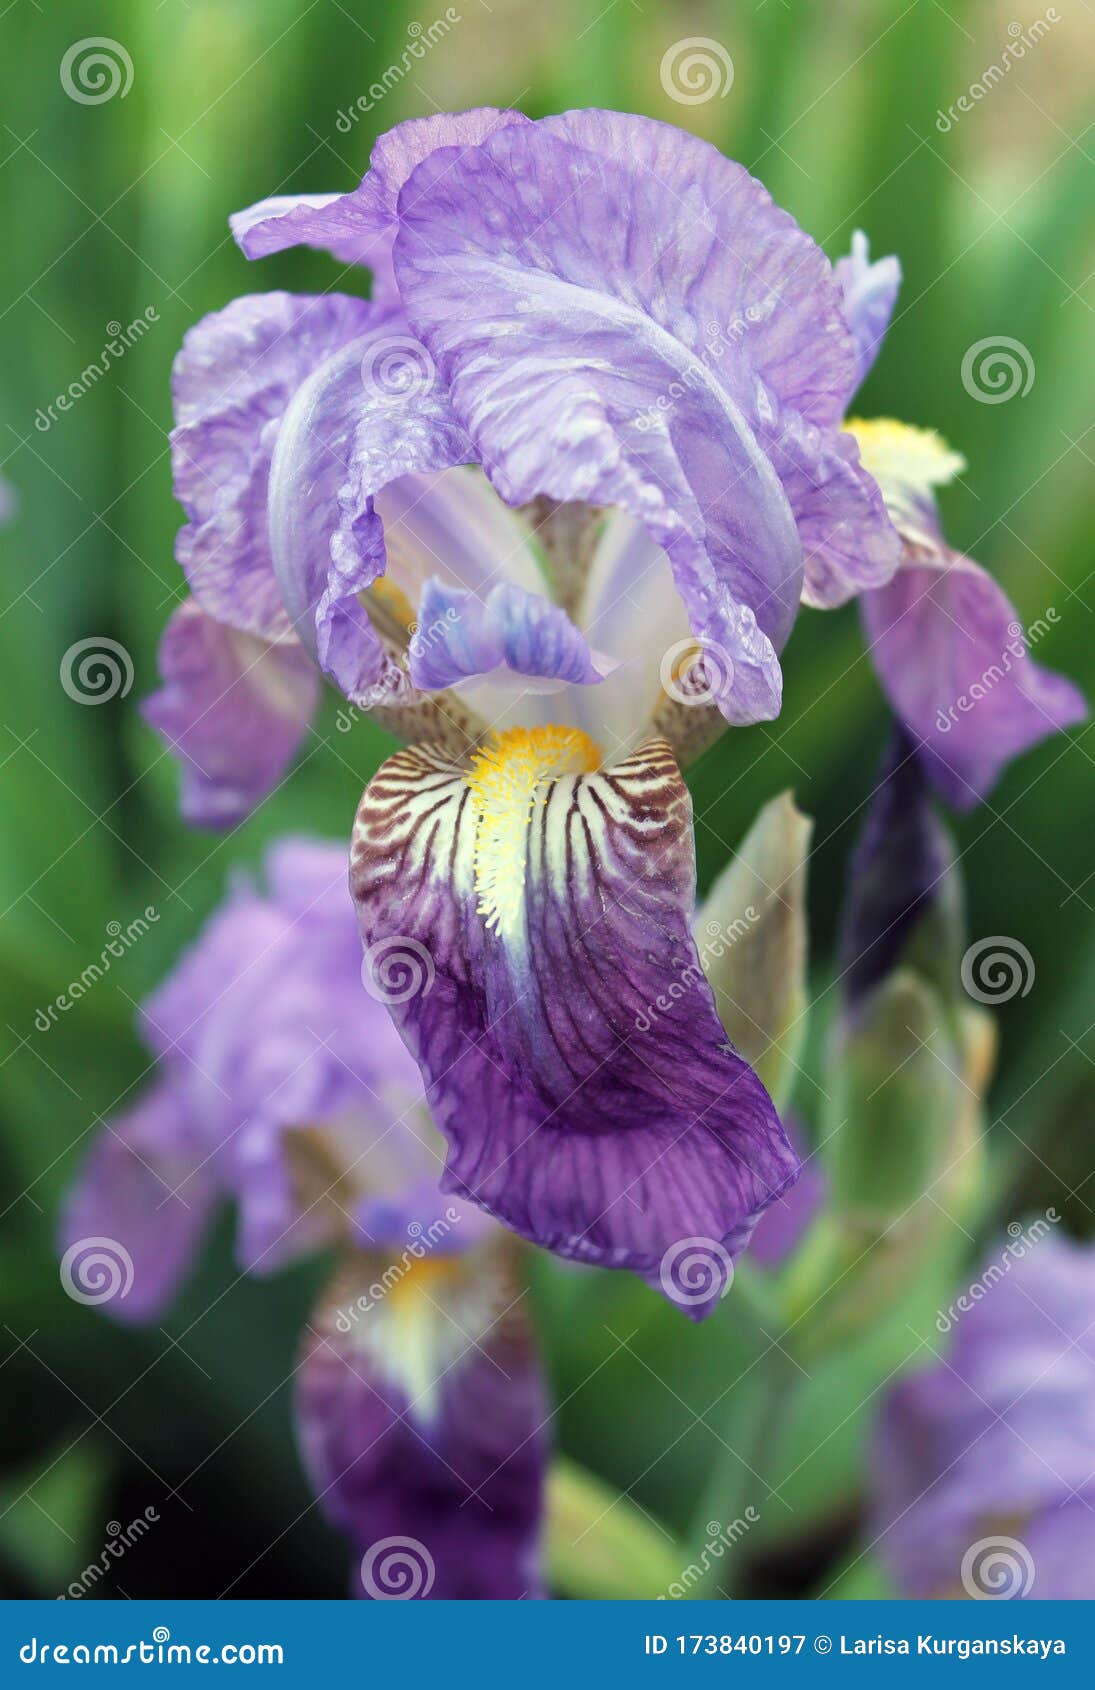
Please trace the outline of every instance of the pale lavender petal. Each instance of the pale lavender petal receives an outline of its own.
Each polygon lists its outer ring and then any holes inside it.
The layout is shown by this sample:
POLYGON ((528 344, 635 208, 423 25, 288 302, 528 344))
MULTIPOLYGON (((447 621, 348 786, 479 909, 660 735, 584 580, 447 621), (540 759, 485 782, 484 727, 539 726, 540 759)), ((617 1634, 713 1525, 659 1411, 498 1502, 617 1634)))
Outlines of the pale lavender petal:
POLYGON ((213 621, 191 599, 173 612, 160 644, 160 667, 164 685, 142 703, 143 714, 181 763, 181 811, 190 825, 222 829, 238 824, 282 780, 307 730, 318 704, 319 678, 311 660, 297 643, 273 644, 213 621))
POLYGON ((873 1453, 876 1501, 872 1530, 903 1595, 968 1596, 970 1579, 991 1590, 991 1571, 977 1575, 977 1558, 963 1568, 973 1546, 1004 1538, 1016 1580, 1012 1595, 1047 1599, 1077 1595, 1066 1550, 1081 1553, 1089 1535, 1072 1509, 1089 1501, 1095 1429, 1095 1249, 1048 1235, 1051 1222, 1043 1217, 997 1244, 982 1268, 938 1317, 951 1336, 950 1356, 897 1385, 886 1398, 873 1453))
POLYGON ((523 504, 538 496, 626 507, 667 552, 696 634, 723 655, 719 704, 730 720, 754 720, 778 711, 780 680, 776 654, 794 619, 801 586, 802 547, 790 507, 761 436, 779 409, 832 427, 851 388, 853 360, 828 264, 752 179, 703 143, 646 120, 587 113, 502 132, 463 156, 438 152, 417 168, 403 192, 394 263, 409 317, 429 349, 490 477, 508 504, 523 504), (712 353, 703 336, 708 319, 725 331, 712 353), (725 319, 741 317, 740 337, 725 319))
POLYGON ((374 297, 395 293, 389 259, 396 226, 396 206, 400 189, 414 167, 438 147, 474 147, 497 128, 528 121, 521 112, 481 108, 457 114, 442 113, 405 122, 381 136, 374 146, 370 169, 357 187, 346 193, 274 196, 229 217, 233 235, 247 258, 257 259, 301 243, 328 252, 343 264, 364 264, 375 270, 374 297))
POLYGON ((99 1135, 62 1210, 57 1237, 64 1281, 119 1321, 138 1323, 158 1318, 172 1301, 196 1254, 216 1200, 216 1185, 208 1163, 203 1123, 190 1106, 184 1089, 166 1077, 126 1114, 114 1118, 99 1135), (96 1295, 113 1287, 113 1295, 96 1295))
POLYGON ((549 1416, 530 1335, 520 1307, 520 1290, 494 1257, 482 1252, 462 1263, 412 1263, 389 1294, 382 1278, 391 1265, 382 1258, 359 1258, 335 1280, 315 1318, 297 1381, 297 1420, 304 1459, 325 1513, 352 1539, 354 1558, 353 1594, 362 1598, 517 1599, 541 1595, 538 1547, 549 1416))
POLYGON ((988 795, 1010 760, 1048 737, 1086 719, 1087 703, 1074 683, 1033 661, 1024 629, 1006 593, 978 564, 952 553, 945 566, 903 567, 888 586, 864 595, 860 603, 874 662, 892 708, 916 739, 932 779, 948 803, 965 810, 988 795))
POLYGON ((764 438, 792 507, 804 548, 803 603, 815 608, 835 608, 863 591, 884 585, 892 578, 901 560, 901 540, 890 519, 879 487, 861 465, 853 436, 821 431, 792 418, 783 427, 766 432, 764 438))
POLYGON ((176 425, 171 437, 175 492, 190 519, 178 534, 176 552, 197 601, 208 614, 239 630, 270 639, 284 638, 290 628, 273 571, 267 517, 267 483, 275 439, 290 398, 308 375, 346 341, 361 334, 377 313, 362 301, 335 294, 315 297, 275 293, 239 298, 222 311, 210 314, 188 332, 173 367, 173 390, 176 425))
MULTIPOLYGON (((396 754, 375 777, 361 803, 350 879, 366 945, 387 941, 429 958, 419 991, 391 1004, 391 1012, 426 1077, 434 1120, 450 1142, 445 1187, 476 1202, 524 1236, 573 1259, 633 1269, 666 1290, 677 1249, 698 1239, 717 1265, 743 1249, 759 1213, 793 1181, 798 1166, 765 1090, 726 1040, 688 928, 695 892, 689 799, 665 744, 654 741, 633 757, 593 774, 579 735, 547 729, 503 734, 466 776, 424 749, 396 754)), ((712 1311, 726 1280, 700 1295, 675 1298, 696 1319, 712 1311)))
POLYGON ((418 611, 418 632, 410 646, 409 674, 414 685, 425 690, 441 690, 502 667, 518 675, 580 685, 599 684, 609 667, 602 658, 599 663, 567 613, 540 594, 530 593, 513 582, 500 582, 483 596, 464 588, 450 586, 435 577, 426 583, 418 611))
POLYGON ((833 272, 842 291, 844 312, 853 336, 856 356, 856 385, 861 384, 874 363, 891 318, 902 278, 899 260, 894 255, 870 262, 868 238, 858 229, 853 235, 850 254, 836 262, 833 272))
POLYGON ((470 446, 433 374, 432 360, 397 317, 384 322, 326 363, 297 395, 280 434, 270 483, 270 524, 276 571, 285 602, 301 639, 313 649, 322 668, 350 698, 363 698, 384 684, 392 664, 359 598, 384 572, 386 557, 383 524, 372 497, 404 474, 450 468, 471 458, 470 446))

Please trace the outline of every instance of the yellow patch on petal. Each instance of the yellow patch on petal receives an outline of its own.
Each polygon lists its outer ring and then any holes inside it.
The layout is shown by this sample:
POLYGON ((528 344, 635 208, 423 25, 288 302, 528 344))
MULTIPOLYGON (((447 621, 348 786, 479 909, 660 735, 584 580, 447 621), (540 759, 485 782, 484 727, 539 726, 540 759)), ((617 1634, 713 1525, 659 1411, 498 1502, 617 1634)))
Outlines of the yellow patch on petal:
POLYGON ((358 594, 359 601, 368 613, 378 634, 392 638, 399 647, 404 646, 416 628, 416 613, 410 601, 402 589, 386 576, 381 576, 369 587, 358 594))
POLYGON ((895 483, 919 491, 948 483, 965 470, 967 461, 958 453, 952 450, 936 431, 904 424, 894 419, 848 419, 843 426, 858 442, 862 465, 886 493, 895 483))
POLYGON ((425 1255, 419 1258, 414 1257, 409 1249, 404 1251, 403 1261, 394 1272, 389 1294, 397 1307, 400 1303, 412 1303, 435 1294, 445 1284, 459 1279, 463 1265, 458 1257, 433 1257, 425 1255))
POLYGON ((475 754, 466 777, 476 821, 474 884, 479 897, 478 910, 488 926, 505 937, 514 935, 521 913, 528 857, 528 831, 535 804, 543 802, 542 788, 557 778, 595 772, 601 765, 601 751, 588 735, 579 729, 551 725, 510 729, 492 736, 486 747, 475 754))

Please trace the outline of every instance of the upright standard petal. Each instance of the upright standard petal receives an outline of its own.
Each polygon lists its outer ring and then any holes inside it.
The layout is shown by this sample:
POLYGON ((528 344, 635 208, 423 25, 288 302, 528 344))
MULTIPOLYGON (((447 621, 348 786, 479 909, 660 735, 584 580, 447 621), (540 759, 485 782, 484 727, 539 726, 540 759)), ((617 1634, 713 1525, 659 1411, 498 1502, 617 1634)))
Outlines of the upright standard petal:
POLYGON ((766 1091, 726 1039, 688 927, 695 893, 690 800, 672 756, 660 741, 605 769, 587 736, 576 730, 547 727, 503 733, 464 770, 424 747, 392 757, 365 791, 355 834, 350 881, 366 946, 383 941, 429 957, 420 991, 389 1007, 427 1082, 431 1110, 450 1147, 444 1184, 544 1247, 578 1260, 634 1269, 699 1318, 714 1308, 727 1277, 705 1293, 682 1296, 672 1276, 675 1247, 700 1243, 724 1266, 744 1247, 758 1215, 794 1178, 798 1166, 766 1091))
POLYGON ((754 720, 777 712, 780 684, 777 654, 793 622, 801 589, 802 547, 787 498, 759 435, 772 412, 769 393, 832 424, 851 378, 851 352, 827 266, 821 258, 811 286, 813 246, 752 179, 708 147, 660 124, 586 113, 498 132, 476 150, 436 153, 415 170, 402 192, 395 262, 401 296, 491 479, 507 503, 522 505, 539 497, 624 507, 642 521, 668 555, 696 634, 726 654, 718 703, 730 720, 754 720), (737 312, 746 326, 741 342, 706 356, 701 321, 737 312))
POLYGON ((518 1286, 499 1261, 505 1246, 469 1258, 421 1260, 400 1273, 367 1256, 352 1258, 326 1293, 298 1374, 297 1415, 303 1453, 322 1507, 355 1545, 354 1595, 370 1599, 518 1599, 541 1595, 538 1549, 548 1413, 518 1286))
POLYGON ((188 331, 173 368, 173 391, 176 425, 171 437, 175 492, 189 519, 177 538, 176 553, 196 599, 207 614, 243 632, 270 639, 286 638, 290 628, 273 570, 267 519, 267 486, 274 441, 291 396, 309 374, 346 341, 362 334, 375 312, 365 302, 336 294, 312 297, 275 293, 239 298, 223 310, 209 315, 188 331))
POLYGON ((528 121, 521 112, 481 108, 458 114, 440 113, 430 117, 410 120, 381 136, 373 149, 370 169, 356 188, 346 193, 274 196, 229 217, 233 235, 247 258, 256 259, 301 243, 328 252, 343 264, 365 264, 374 270, 374 297, 394 293, 390 259, 399 190, 414 167, 438 147, 473 147, 500 126, 528 121))
POLYGON ((171 615, 160 646, 160 665, 164 686, 142 703, 142 713, 181 762, 183 818, 193 826, 223 828, 237 825, 280 782, 308 728, 318 704, 319 677, 310 659, 297 642, 273 644, 215 621, 189 599, 171 615))
POLYGON ((903 567, 888 586, 862 596, 861 610, 874 661, 892 708, 917 740, 929 774, 947 802, 966 809, 985 798, 1010 760, 1052 734, 1072 726, 1087 717, 1086 701, 1073 683, 1033 662, 1029 647, 1056 619, 1052 609, 1026 632, 1005 592, 978 564, 947 547, 940 528, 932 488, 950 479, 963 464, 934 434, 886 421, 850 424, 880 484, 906 547, 903 567))
POLYGON ((844 312, 853 336, 856 356, 856 386, 860 385, 872 367, 891 319, 902 277, 900 264, 895 255, 871 263, 868 237, 858 229, 853 235, 850 253, 836 262, 833 271, 842 293, 844 312))
POLYGON ((374 627, 362 600, 385 570, 384 526, 373 497, 403 475, 451 468, 473 456, 463 430, 452 415, 429 358, 398 317, 378 325, 326 363, 298 393, 279 437, 270 483, 270 520, 275 568, 283 597, 301 639, 314 651, 320 665, 350 699, 363 700, 395 690, 393 655, 374 627))
POLYGON ((217 1195, 201 1121, 189 1107, 185 1090, 166 1077, 133 1108, 110 1123, 98 1137, 63 1208, 58 1233, 63 1283, 79 1300, 98 1305, 119 1321, 138 1323, 157 1318, 172 1300, 198 1249, 217 1195))

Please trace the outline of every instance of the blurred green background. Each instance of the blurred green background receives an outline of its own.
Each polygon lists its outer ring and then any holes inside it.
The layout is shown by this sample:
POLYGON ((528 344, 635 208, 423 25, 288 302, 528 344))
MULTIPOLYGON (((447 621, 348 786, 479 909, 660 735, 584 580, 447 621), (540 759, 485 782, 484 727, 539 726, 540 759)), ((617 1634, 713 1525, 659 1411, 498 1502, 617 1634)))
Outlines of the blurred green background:
MULTIPOLYGON (((577 104, 636 109, 693 129, 748 166, 834 258, 863 226, 876 254, 899 252, 906 278, 895 326, 856 409, 937 427, 969 458, 969 473, 945 496, 949 534, 1003 580, 1024 623, 1057 611, 1037 656, 1095 690, 1091 546, 1093 239, 1088 112, 1095 13, 1061 0, 1041 41, 947 133, 936 120, 1041 12, 954 0, 707 3, 460 0, 458 20, 369 113, 338 119, 445 7, 416 0, 104 0, 101 5, 16 0, 0 16, 4 246, 0 459, 19 511, 0 539, 3 561, 0 900, 0 1589, 55 1595, 122 1525, 153 1505, 162 1519, 98 1589, 98 1595, 341 1595, 347 1556, 319 1519, 294 1460, 287 1400, 295 1347, 321 1269, 292 1271, 261 1285, 236 1278, 227 1227, 165 1329, 126 1334, 62 1294, 51 1244, 56 1206, 99 1119, 140 1086, 147 1062, 132 1029, 134 1009, 218 900, 227 877, 288 828, 345 838, 362 787, 389 746, 367 723, 337 734, 332 700, 294 777, 241 829, 224 838, 185 832, 176 817, 176 772, 134 707, 156 684, 156 640, 181 587, 167 446, 170 363, 186 326, 245 290, 330 287, 332 261, 301 250, 249 267, 227 236, 227 213, 273 191, 349 188, 364 170, 373 136, 405 117, 490 102, 538 115, 577 104), (92 634, 120 641, 135 665, 130 695, 92 709, 72 700, 58 680, 63 653, 92 634), (130 92, 97 106, 72 101, 58 76, 65 50, 92 30, 122 43, 134 66, 130 92), (1015 337, 1034 358, 1034 387, 1005 405, 975 402, 959 377, 964 350, 988 335, 1015 337), (667 97, 658 72, 666 49, 692 35, 714 38, 735 67, 727 95, 687 106, 667 97), (149 904, 160 918, 93 991, 46 1033, 35 1014, 149 904), (99 382, 45 430, 35 419, 125 324, 148 312, 151 326, 99 382)), ((1084 731, 1023 758, 981 811, 959 823, 972 935, 1015 934, 1036 958, 1034 990, 1006 1006, 990 1121, 1005 1166, 1000 1216, 1052 1202, 1077 1231, 1090 1230, 1092 1115, 1092 741, 1084 731)), ((558 1445, 682 1532, 711 1463, 742 1349, 731 1301, 699 1332, 637 1283, 538 1266, 537 1293, 556 1393, 558 1445)), ((811 895, 816 1050, 833 995, 827 988, 842 882, 887 723, 852 610, 802 617, 785 656, 786 704, 779 722, 729 734, 693 772, 701 884, 709 883, 763 801, 789 785, 817 824, 811 895)), ((764 1477, 795 1471, 760 1519, 767 1593, 811 1589, 853 1541, 872 1394, 899 1354, 885 1333, 815 1380, 764 1477)), ((808 1121, 816 1099, 807 1080, 796 1101, 808 1121)))

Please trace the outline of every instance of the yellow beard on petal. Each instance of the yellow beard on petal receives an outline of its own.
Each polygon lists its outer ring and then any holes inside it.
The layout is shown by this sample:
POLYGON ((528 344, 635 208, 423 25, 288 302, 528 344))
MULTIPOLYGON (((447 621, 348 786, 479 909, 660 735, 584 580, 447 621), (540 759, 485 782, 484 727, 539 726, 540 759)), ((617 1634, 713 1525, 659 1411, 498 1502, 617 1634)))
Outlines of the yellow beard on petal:
POLYGON ((903 484, 926 493, 935 485, 945 485, 966 469, 966 461, 934 430, 908 425, 889 418, 864 419, 850 418, 844 424, 844 430, 854 436, 859 446, 862 465, 879 483, 885 493, 893 483, 903 484))
POLYGON ((557 778, 593 772, 601 766, 601 752, 594 742, 580 729, 550 725, 512 729, 493 735, 487 745, 474 755, 466 779, 476 820, 474 870, 479 912, 488 927, 504 938, 515 938, 519 927, 528 859, 527 840, 534 805, 543 802, 542 787, 557 778))

